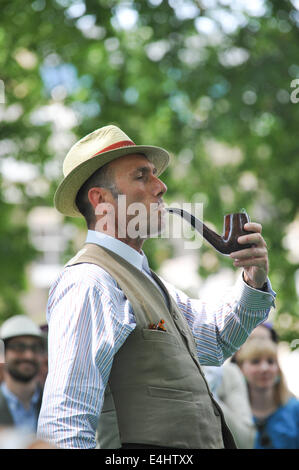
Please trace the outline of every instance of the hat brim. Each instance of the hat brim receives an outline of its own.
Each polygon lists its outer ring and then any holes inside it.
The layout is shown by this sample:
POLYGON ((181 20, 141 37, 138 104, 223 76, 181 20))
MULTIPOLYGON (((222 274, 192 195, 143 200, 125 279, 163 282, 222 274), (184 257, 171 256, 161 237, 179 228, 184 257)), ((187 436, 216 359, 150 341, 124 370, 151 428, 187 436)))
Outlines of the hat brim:
POLYGON ((45 339, 44 338, 41 332, 39 335, 38 333, 26 332, 18 334, 10 334, 6 336, 0 338, 4 341, 14 338, 20 337, 23 336, 28 336, 40 339, 41 340, 45 339))
POLYGON ((153 146, 146 146, 134 145, 111 150, 100 154, 87 160, 78 166, 66 176, 57 189, 54 198, 54 203, 57 210, 66 216, 75 217, 82 217, 82 216, 77 207, 75 202, 78 191, 81 187, 93 173, 106 164, 122 156, 133 154, 144 154, 156 167, 158 176, 165 170, 169 163, 170 157, 168 152, 161 148, 153 146))

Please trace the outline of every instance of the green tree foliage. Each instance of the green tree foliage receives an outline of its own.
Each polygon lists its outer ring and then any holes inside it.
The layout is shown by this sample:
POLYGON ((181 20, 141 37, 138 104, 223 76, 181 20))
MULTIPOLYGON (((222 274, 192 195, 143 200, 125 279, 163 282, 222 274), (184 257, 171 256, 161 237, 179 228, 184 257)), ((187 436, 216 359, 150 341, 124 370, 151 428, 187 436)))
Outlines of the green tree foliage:
MULTIPOLYGON (((0 77, 5 86, 5 104, 0 106, 0 145, 2 162, 12 158, 32 164, 37 172, 34 183, 3 181, 0 200, 1 259, 6 261, 0 280, 1 295, 0 314, 4 317, 17 308, 17 298, 25 283, 24 268, 33 255, 24 226, 28 210, 38 204, 52 205, 52 197, 60 175, 63 157, 73 142, 94 129, 110 123, 118 124, 137 143, 146 143, 167 148, 173 155, 172 166, 166 171, 164 179, 168 187, 167 201, 204 201, 204 219, 221 231, 223 214, 246 207, 252 219, 262 223, 264 236, 269 246, 272 284, 278 294, 277 317, 288 319, 288 329, 283 329, 283 321, 277 324, 283 339, 298 337, 298 300, 294 279, 299 259, 290 252, 285 242, 289 224, 298 222, 299 170, 297 126, 299 115, 296 93, 290 83, 299 76, 297 51, 299 15, 295 1, 261 0, 256 11, 245 1, 150 0, 125 2, 109 0, 38 0, 25 2, 1 0, 0 33, 0 77)), ((146 250, 156 268, 171 253, 166 241, 150 240, 146 250)), ((199 265, 200 275, 207 276, 215 270, 215 266, 199 265)), ((221 263, 229 265, 229 260, 222 258, 221 263)), ((203 253, 210 249, 204 244, 203 253)))

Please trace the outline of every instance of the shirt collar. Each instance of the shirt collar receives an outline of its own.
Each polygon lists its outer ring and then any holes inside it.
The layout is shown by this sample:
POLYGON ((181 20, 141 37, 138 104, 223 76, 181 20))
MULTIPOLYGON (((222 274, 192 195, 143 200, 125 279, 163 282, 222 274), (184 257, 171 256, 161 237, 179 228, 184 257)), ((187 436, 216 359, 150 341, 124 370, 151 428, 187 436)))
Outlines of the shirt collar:
POLYGON ((2 382, 1 387, 3 394, 7 400, 8 400, 12 403, 16 405, 20 402, 19 401, 16 395, 11 392, 8 388, 5 382, 2 382))
MULTIPOLYGON (((14 405, 15 406, 19 405, 21 403, 19 399, 14 393, 9 390, 5 382, 2 382, 1 386, 2 392, 6 399, 10 401, 10 403, 14 405)), ((38 387, 37 387, 30 401, 31 404, 34 405, 38 402, 40 394, 38 387)))
POLYGON ((115 238, 101 232, 90 230, 88 230, 87 237, 85 243, 93 243, 108 249, 123 258, 128 262, 133 265, 140 270, 145 269, 143 270, 150 271, 146 256, 143 252, 139 253, 134 249, 128 245, 121 241, 115 238))

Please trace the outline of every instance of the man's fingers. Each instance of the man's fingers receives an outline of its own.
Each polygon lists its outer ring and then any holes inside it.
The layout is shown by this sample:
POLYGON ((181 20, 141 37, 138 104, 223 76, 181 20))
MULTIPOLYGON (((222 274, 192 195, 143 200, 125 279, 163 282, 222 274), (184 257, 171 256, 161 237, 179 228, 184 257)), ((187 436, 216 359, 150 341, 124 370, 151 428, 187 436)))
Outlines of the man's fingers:
POLYGON ((245 224, 244 223, 244 228, 246 231, 250 231, 255 232, 262 233, 262 225, 258 223, 253 222, 249 222, 245 224))
POLYGON ((263 247, 254 246, 254 247, 241 250, 234 252, 230 253, 231 258, 238 259, 244 259, 261 258, 266 256, 267 252, 266 247, 262 246, 263 247))
POLYGON ((265 241, 260 232, 257 232, 246 235, 243 235, 237 238, 238 243, 243 244, 248 244, 246 243, 253 244, 259 246, 267 246, 265 241))
POLYGON ((234 266, 241 267, 249 267, 251 266, 262 267, 266 266, 267 262, 267 260, 263 257, 259 258, 255 258, 239 259, 234 260, 234 266))

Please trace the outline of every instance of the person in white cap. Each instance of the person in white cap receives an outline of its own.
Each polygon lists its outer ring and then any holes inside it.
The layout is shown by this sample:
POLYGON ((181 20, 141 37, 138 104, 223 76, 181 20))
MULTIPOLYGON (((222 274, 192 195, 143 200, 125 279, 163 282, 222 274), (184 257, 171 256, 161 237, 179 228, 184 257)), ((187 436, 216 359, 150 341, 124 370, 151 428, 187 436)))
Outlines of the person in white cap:
POLYGON ((220 365, 240 347, 255 326, 265 320, 274 302, 275 295, 268 279, 268 255, 260 224, 250 223, 244 227, 251 233, 238 239, 240 243, 254 243, 254 247, 232 254, 235 266, 243 267, 243 275, 219 305, 207 304, 197 299, 191 299, 173 286, 166 284, 150 269, 142 247, 145 240, 161 231, 165 214, 163 196, 167 189, 159 177, 169 163, 169 153, 158 147, 137 145, 118 127, 110 125, 98 129, 80 140, 71 148, 64 161, 64 177, 55 194, 55 206, 64 216, 85 217, 88 230, 85 246, 67 265, 51 287, 47 307, 49 359, 49 371, 45 386, 38 428, 39 436, 62 448, 93 448, 97 447, 96 432, 99 448, 234 448, 235 444, 219 406, 213 398, 201 369, 201 365, 220 365), (137 207, 143 213, 137 231, 132 229, 133 216, 137 207), (153 217, 156 221, 155 230, 150 230, 153 217))
POLYGON ((38 326, 28 317, 24 315, 17 315, 11 317, 2 324, 0 330, 0 338, 4 342, 5 360, 3 371, 3 381, 0 386, 0 425, 22 428, 29 433, 35 433, 37 429, 37 424, 38 416, 41 404, 41 389, 37 386, 37 381, 44 344, 42 333, 38 326))

